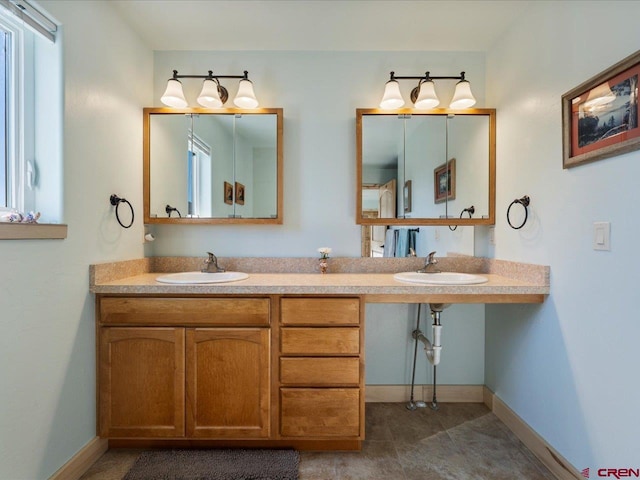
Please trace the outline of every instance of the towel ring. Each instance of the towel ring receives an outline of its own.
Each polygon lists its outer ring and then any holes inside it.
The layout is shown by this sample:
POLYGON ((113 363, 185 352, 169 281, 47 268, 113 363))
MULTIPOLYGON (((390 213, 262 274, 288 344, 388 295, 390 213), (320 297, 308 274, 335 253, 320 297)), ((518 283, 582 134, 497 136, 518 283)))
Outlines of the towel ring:
MULTIPOLYGON (((472 216, 475 212, 475 208, 473 205, 468 208, 463 209, 460 214, 459 218, 462 218, 464 213, 466 212, 469 214, 469 218, 472 218, 472 216)), ((448 227, 451 231, 455 231, 457 229, 458 225, 457 225, 453 227, 452 226, 448 226, 448 227)))
POLYGON ((116 207, 115 212, 118 223, 124 228, 130 228, 133 224, 135 215, 133 207, 129 201, 114 194, 110 195, 110 204, 116 207), (129 206, 131 213, 131 220, 128 225, 124 225, 120 219, 118 211, 120 203, 125 203, 129 206))
POLYGON ((517 230, 522 228, 526 224, 528 217, 528 207, 530 203, 530 197, 526 195, 522 197, 511 202, 507 210, 507 221, 510 227, 517 230), (510 213, 511 207, 516 204, 519 204, 523 206, 525 212, 525 216, 523 221, 521 225, 515 227, 511 222, 510 217, 510 213))
POLYGON ((169 218, 170 216, 171 218, 171 214, 174 210, 177 213, 180 218, 182 217, 180 212, 178 209, 167 204, 165 210, 169 218))

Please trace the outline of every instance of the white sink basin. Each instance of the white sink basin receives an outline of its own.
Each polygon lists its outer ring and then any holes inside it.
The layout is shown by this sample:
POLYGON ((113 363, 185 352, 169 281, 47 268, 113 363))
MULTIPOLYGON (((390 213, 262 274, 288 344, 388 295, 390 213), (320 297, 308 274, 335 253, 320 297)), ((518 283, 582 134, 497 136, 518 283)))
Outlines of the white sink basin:
POLYGON ((428 284, 447 285, 461 285, 478 284, 487 282, 488 278, 483 276, 474 274, 450 272, 430 273, 406 272, 394 274, 394 279, 407 282, 428 284))
POLYGON ((247 279, 249 275, 242 272, 235 272, 231 271, 227 272, 207 273, 196 271, 191 272, 181 272, 164 275, 156 278, 156 281, 163 283, 178 284, 199 284, 220 283, 237 281, 247 279))

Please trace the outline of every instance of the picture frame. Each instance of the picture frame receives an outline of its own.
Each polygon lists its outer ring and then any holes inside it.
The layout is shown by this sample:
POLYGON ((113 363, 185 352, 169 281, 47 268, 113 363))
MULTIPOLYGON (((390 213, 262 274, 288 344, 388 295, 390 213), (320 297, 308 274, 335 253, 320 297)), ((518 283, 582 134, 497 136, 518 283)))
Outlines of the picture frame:
POLYGON ((234 204, 233 203, 233 186, 228 182, 224 181, 224 203, 230 205, 234 204))
POLYGON ((456 159, 452 157, 449 161, 440 165, 434 169, 434 203, 441 203, 446 201, 455 199, 456 193, 456 159))
POLYGON ((412 180, 407 180, 404 185, 403 193, 403 197, 404 213, 410 213, 412 208, 412 180))
POLYGON ((236 204, 243 205, 244 205, 245 201, 245 187, 242 183, 236 182, 235 183, 235 200, 236 204))
POLYGON ((640 50, 562 95, 563 165, 565 169, 640 149, 640 129, 638 125, 638 81, 640 77, 640 50))

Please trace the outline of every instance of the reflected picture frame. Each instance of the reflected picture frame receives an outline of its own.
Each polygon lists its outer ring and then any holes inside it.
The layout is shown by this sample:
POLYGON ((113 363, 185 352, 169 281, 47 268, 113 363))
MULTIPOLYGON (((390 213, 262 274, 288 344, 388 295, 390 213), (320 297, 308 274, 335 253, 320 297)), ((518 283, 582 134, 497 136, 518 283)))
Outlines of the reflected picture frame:
POLYGON ((230 205, 234 204, 233 203, 233 186, 228 182, 224 181, 224 203, 230 205))
POLYGON ((455 199, 456 193, 456 161, 454 157, 447 162, 440 165, 434 169, 434 203, 438 204, 446 201, 455 199))
POLYGON ((565 169, 618 155, 640 149, 640 128, 638 124, 638 85, 640 78, 640 50, 598 74, 562 95, 563 165, 565 169))
POLYGON ((244 205, 245 203, 245 187, 242 183, 238 182, 235 182, 235 203, 240 205, 244 205))
POLYGON ((407 180, 404 185, 403 192, 403 197, 404 213, 410 213, 412 208, 412 180, 407 180))

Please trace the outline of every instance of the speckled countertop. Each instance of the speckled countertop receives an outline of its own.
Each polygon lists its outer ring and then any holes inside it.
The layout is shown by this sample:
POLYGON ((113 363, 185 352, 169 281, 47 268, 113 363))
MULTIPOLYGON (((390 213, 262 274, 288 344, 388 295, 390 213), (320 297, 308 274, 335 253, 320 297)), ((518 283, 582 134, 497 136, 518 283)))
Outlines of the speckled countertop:
POLYGON ((482 274, 489 279, 488 283, 472 285, 426 285, 398 281, 393 278, 393 273, 404 271, 415 271, 425 263, 423 258, 392 259, 375 259, 331 258, 330 273, 324 275, 317 273, 317 260, 284 258, 259 259, 239 258, 220 258, 218 262, 230 271, 242 271, 250 274, 248 279, 228 283, 189 285, 164 284, 156 281, 157 277, 170 272, 199 270, 203 258, 179 257, 157 257, 91 266, 90 290, 94 293, 106 295, 264 295, 279 294, 302 295, 364 295, 367 302, 496 303, 541 303, 549 292, 549 267, 473 257, 455 256, 438 258, 440 270, 482 274))

